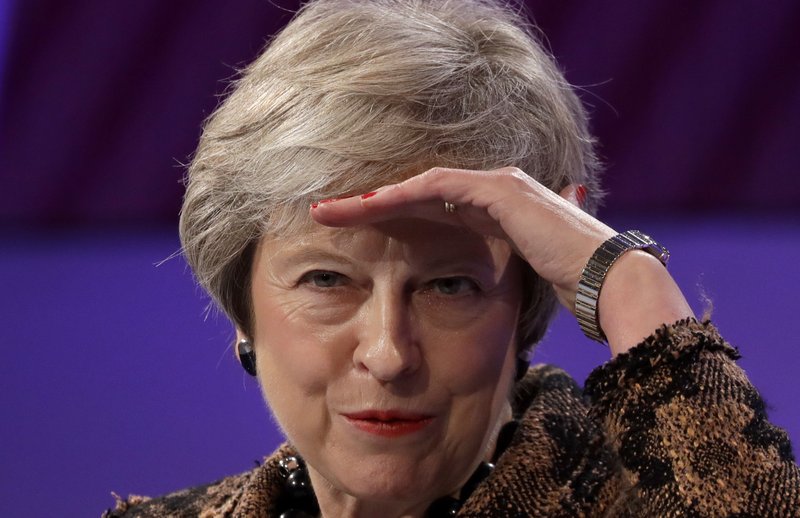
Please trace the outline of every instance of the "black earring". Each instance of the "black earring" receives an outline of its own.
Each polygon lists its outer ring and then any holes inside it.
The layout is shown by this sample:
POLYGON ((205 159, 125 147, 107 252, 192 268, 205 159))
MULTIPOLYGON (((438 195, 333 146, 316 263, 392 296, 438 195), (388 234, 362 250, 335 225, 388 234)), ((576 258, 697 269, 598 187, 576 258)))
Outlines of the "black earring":
POLYGON ((256 366, 256 355, 251 342, 247 339, 241 339, 237 345, 237 351, 241 365, 247 373, 254 377, 257 375, 256 366))
POLYGON ((527 372, 530 365, 528 358, 523 356, 517 356, 516 361, 516 366, 515 381, 519 382, 519 381, 523 379, 527 372))

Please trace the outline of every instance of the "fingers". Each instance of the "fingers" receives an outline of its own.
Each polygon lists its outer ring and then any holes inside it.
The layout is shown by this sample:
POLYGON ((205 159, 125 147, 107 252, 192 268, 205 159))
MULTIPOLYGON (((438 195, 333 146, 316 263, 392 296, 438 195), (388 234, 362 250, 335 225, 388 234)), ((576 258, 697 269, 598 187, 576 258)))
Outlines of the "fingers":
POLYGON ((375 223, 396 218, 417 218, 453 224, 463 224, 462 217, 468 212, 475 212, 473 196, 465 196, 478 180, 475 176, 487 173, 448 169, 433 169, 403 182, 382 187, 376 191, 342 199, 326 200, 312 205, 311 214, 313 219, 319 223, 330 226, 346 226, 375 223), (457 210, 448 212, 445 208, 445 201, 453 204, 457 210))
POLYGON ((326 200, 312 206, 311 213, 313 219, 319 223, 328 226, 338 227, 371 224, 398 218, 414 218, 451 223, 459 223, 454 213, 446 213, 444 206, 444 202, 431 196, 409 196, 405 188, 398 185, 390 185, 382 188, 380 192, 372 192, 342 199, 326 200))
POLYGON ((586 187, 582 184, 570 184, 560 191, 559 195, 577 207, 583 209, 585 205, 587 193, 586 187))

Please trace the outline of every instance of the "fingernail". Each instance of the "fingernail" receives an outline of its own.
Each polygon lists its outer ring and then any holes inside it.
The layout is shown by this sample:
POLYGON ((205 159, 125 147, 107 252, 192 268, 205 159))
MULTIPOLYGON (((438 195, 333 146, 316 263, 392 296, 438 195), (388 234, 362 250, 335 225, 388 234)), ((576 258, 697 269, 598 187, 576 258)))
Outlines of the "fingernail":
POLYGON ((326 199, 321 200, 317 202, 312 203, 311 206, 312 208, 316 208, 321 204, 329 203, 338 201, 350 198, 352 197, 352 195, 348 195, 348 196, 337 197, 326 199))
POLYGON ((372 197, 376 195, 377 193, 377 191, 373 191, 361 195, 362 200, 363 199, 367 199, 372 197))
POLYGON ((575 195, 579 205, 583 207, 585 204, 587 192, 587 188, 582 184, 578 184, 575 190, 575 195))

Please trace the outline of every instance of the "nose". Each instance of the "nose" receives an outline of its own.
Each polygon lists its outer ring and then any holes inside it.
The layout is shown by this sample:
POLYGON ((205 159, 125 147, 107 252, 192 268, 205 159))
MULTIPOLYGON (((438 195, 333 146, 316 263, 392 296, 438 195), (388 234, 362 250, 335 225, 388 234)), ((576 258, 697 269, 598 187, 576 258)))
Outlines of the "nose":
POLYGON ((358 369, 366 370, 374 378, 384 383, 395 381, 411 374, 419 368, 422 357, 409 305, 401 293, 375 293, 364 306, 358 338, 358 344, 354 352, 353 361, 358 369))

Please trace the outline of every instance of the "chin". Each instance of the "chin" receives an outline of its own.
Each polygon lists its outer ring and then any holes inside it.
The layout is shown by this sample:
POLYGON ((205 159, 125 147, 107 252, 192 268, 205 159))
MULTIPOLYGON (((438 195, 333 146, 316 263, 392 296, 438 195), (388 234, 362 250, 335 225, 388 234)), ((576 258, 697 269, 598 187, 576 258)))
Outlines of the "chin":
POLYGON ((411 501, 425 496, 421 492, 421 488, 413 481, 407 481, 399 479, 394 479, 389 474, 381 480, 372 479, 370 480, 357 480, 349 481, 348 485, 350 490, 348 493, 357 498, 367 500, 394 501, 411 501))
POLYGON ((353 463, 351 469, 345 473, 339 473, 337 479, 341 485, 340 489, 354 497, 362 500, 383 501, 414 502, 431 501, 441 495, 450 492, 443 486, 439 487, 434 477, 416 462, 405 462, 378 461, 371 463, 353 463))

